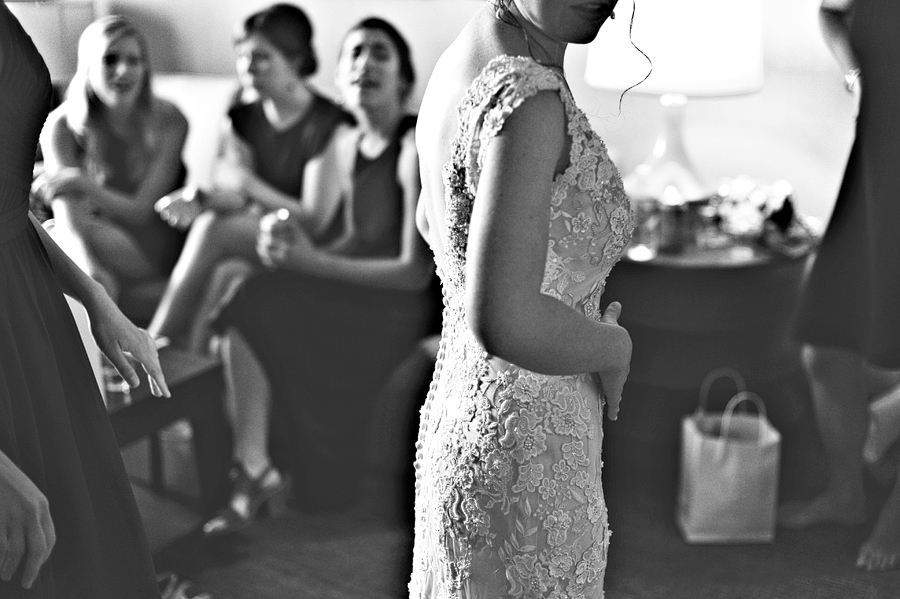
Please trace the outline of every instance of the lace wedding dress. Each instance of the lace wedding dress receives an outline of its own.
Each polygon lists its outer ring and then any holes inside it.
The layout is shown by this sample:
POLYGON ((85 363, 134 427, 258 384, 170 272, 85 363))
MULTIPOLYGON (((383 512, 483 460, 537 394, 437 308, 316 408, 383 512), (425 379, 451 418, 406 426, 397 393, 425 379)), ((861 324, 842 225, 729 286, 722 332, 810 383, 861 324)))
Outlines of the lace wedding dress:
POLYGON ((503 56, 493 59, 472 83, 458 109, 459 124, 450 159, 443 172, 447 203, 445 225, 449 243, 440 273, 445 301, 442 341, 434 380, 422 412, 417 446, 415 542, 410 597, 488 599, 504 597, 601 598, 609 540, 607 513, 601 486, 602 400, 592 374, 550 376, 531 372, 486 353, 467 326, 464 308, 467 231, 486 147, 501 130, 507 117, 526 99, 542 90, 557 90, 566 110, 571 146, 569 167, 554 180, 550 218, 550 236, 542 292, 597 320, 605 279, 631 237, 632 217, 618 172, 559 73, 528 58, 503 56))

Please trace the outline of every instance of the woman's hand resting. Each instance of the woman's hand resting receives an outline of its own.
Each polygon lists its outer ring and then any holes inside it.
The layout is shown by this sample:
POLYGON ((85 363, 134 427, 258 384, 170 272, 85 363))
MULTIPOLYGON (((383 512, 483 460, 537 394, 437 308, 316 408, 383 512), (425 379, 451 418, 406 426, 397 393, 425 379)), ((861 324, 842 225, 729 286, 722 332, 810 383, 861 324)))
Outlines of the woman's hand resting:
POLYGON ((105 292, 100 292, 92 301, 85 304, 90 318, 92 332, 100 348, 131 387, 139 386, 140 378, 128 358, 128 354, 140 364, 148 375, 151 393, 157 397, 171 397, 160 366, 157 350, 153 339, 146 331, 135 326, 118 308, 105 292))
POLYGON ((5 583, 10 581, 24 559, 21 584, 26 589, 32 587, 41 567, 49 557, 56 540, 55 531, 46 497, 37 487, 6 455, 0 452, 0 528, 3 532, 3 538, 0 542, 0 577, 5 583))
POLYGON ((198 187, 194 185, 189 185, 171 192, 159 199, 154 205, 155 210, 166 223, 178 230, 187 230, 198 215, 202 212, 203 208, 198 187))
POLYGON ((630 336, 625 329, 620 327, 617 322, 622 310, 620 302, 611 302, 599 321, 620 328, 624 334, 624 340, 616 362, 604 370, 595 374, 607 404, 607 415, 610 420, 616 420, 622 398, 623 387, 629 373, 632 354, 632 344, 630 336))
POLYGON ((261 219, 257 237, 256 250, 261 262, 268 268, 278 268, 288 266, 293 262, 297 262, 310 252, 314 247, 310 238, 304 229, 298 224, 294 218, 286 215, 286 209, 265 214, 261 219))

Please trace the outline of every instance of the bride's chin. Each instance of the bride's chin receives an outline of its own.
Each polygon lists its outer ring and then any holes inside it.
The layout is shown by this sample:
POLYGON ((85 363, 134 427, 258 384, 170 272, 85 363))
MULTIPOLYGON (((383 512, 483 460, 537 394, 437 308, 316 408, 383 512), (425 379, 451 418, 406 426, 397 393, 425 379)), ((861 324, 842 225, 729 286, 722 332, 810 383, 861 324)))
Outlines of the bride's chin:
MULTIPOLYGON (((596 38, 600 31, 601 27, 596 25, 586 29, 583 33, 580 33, 573 38, 569 43, 576 44, 587 44, 593 42, 596 38)), ((601 25, 605 23, 605 18, 601 25)))

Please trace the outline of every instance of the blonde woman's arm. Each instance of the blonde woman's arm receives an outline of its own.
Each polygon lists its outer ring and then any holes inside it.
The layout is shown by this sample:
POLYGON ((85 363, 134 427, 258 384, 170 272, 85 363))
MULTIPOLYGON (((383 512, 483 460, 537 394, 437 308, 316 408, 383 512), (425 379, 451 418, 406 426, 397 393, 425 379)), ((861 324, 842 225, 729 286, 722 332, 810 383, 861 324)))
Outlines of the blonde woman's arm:
POLYGON ((46 178, 43 191, 49 199, 64 198, 94 202, 102 212, 125 222, 140 224, 155 218, 154 203, 178 184, 183 168, 181 157, 187 134, 187 120, 172 103, 156 98, 150 124, 158 138, 152 161, 134 194, 126 194, 98 184, 84 173, 78 153, 78 143, 66 120, 62 106, 50 115, 41 136, 41 147, 45 158, 46 178))

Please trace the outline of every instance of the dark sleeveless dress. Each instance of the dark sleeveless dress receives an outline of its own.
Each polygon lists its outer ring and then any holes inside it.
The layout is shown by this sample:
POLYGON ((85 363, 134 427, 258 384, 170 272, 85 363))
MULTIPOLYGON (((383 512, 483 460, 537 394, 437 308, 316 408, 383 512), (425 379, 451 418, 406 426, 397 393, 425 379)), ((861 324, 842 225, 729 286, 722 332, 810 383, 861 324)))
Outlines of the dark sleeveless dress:
MULTIPOLYGON (((297 505, 309 511, 344 509, 358 499, 376 396, 394 369, 421 338, 432 331, 437 305, 432 291, 414 292, 375 288, 283 270, 261 272, 248 279, 219 316, 217 328, 235 327, 243 335, 264 367, 272 392, 273 461, 294 475, 297 505)), ((398 256, 403 212, 402 192, 396 177, 401 135, 415 123, 411 118, 403 122, 393 143, 374 161, 357 156, 354 178, 353 215, 359 236, 355 245, 346 251, 347 256, 398 256)))
POLYGON ((0 582, 0 598, 132 599, 158 597, 153 567, 136 505, 106 411, 68 305, 54 277, 46 250, 28 218, 28 194, 39 132, 48 112, 51 89, 49 75, 35 47, 4 3, 0 2, 0 251, 0 448, 47 496, 57 536, 57 543, 30 592, 20 588, 21 569, 11 583, 0 582))
POLYGON ((809 279, 798 314, 796 336, 801 341, 816 345, 853 350, 877 366, 900 368, 900 198, 900 78, 897 71, 900 60, 900 38, 896 30, 900 20, 900 3, 895 0, 856 0, 851 12, 850 41, 861 68, 862 93, 855 138, 835 207, 809 279))
POLYGON ((311 106, 300 120, 283 131, 274 128, 265 116, 261 102, 257 101, 245 104, 239 104, 230 109, 228 114, 233 130, 253 151, 254 170, 261 179, 288 195, 299 198, 302 192, 305 164, 324 149, 337 125, 350 120, 350 116, 336 105, 319 95, 315 95, 311 106))

